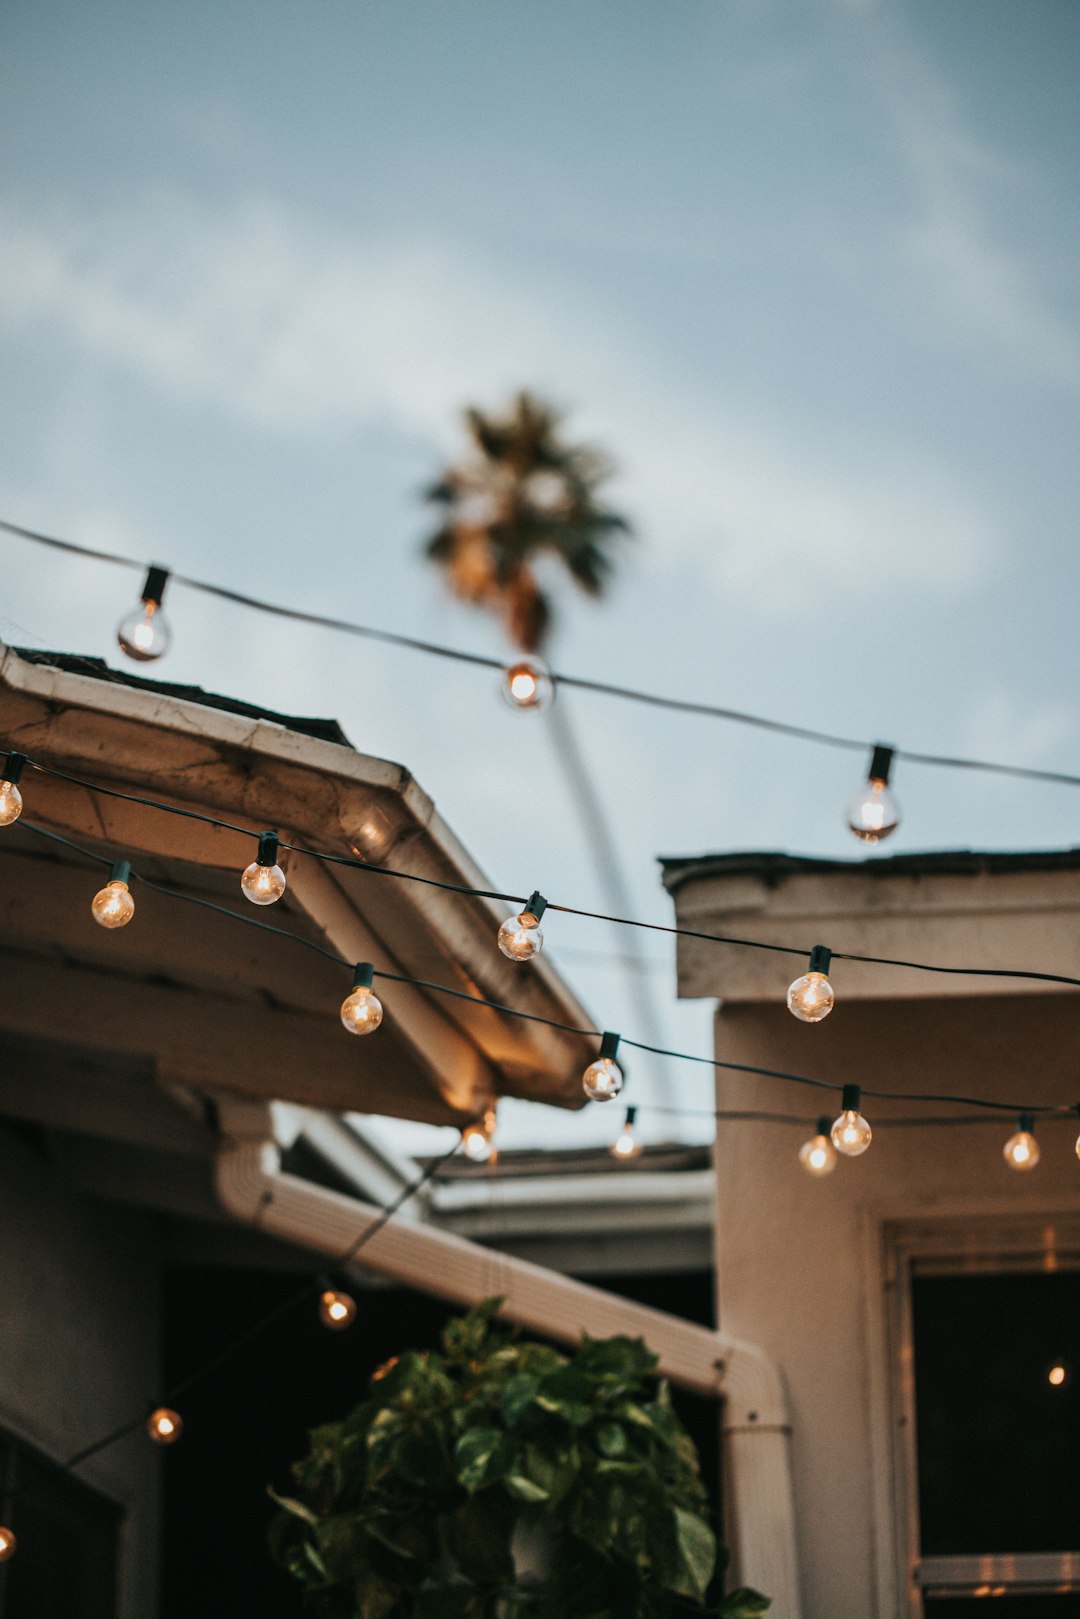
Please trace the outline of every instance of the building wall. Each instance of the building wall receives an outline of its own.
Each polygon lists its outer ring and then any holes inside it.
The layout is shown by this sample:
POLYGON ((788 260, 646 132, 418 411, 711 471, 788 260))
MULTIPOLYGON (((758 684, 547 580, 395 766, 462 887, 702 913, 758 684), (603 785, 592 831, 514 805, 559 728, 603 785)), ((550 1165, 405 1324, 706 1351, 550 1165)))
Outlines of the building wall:
MULTIPOLYGON (((1076 1121, 1041 1127, 1042 1161, 1030 1175, 1017 1175, 1002 1162, 1001 1147, 1016 1125, 1014 1117, 956 1128, 888 1128, 880 1120, 927 1108, 865 1099, 863 1111, 877 1128, 869 1152, 817 1181, 795 1162, 805 1127, 747 1123, 719 1124, 716 1145, 718 1326, 758 1344, 780 1364, 789 1392, 800 1565, 807 1619, 889 1619, 909 1612, 898 1569, 892 1469, 897 1414, 891 1406, 883 1227, 907 1219, 969 1222, 971 1229, 1002 1217, 1038 1214, 1052 1245, 1055 1214, 1080 1211, 1080 1165, 1075 1154, 1076 1121)), ((801 1026, 778 1001, 723 1006, 716 1016, 716 1049, 720 1058, 890 1089, 1074 1102, 1077 1094, 1077 1001, 1073 995, 1028 995, 949 1000, 839 1002, 827 1023, 801 1026)), ((839 1094, 718 1072, 718 1108, 757 1107, 806 1116, 838 1112, 839 1094)))
MULTIPOLYGON (((150 1218, 105 1206, 79 1195, 36 1148, 32 1134, 0 1127, 0 1227, 6 1234, 0 1339, 0 1425, 59 1462, 138 1412, 157 1384, 159 1352, 158 1257, 155 1224, 150 1218)), ((80 1468, 78 1476, 123 1507, 119 1619, 150 1619, 157 1607, 158 1472, 162 1459, 140 1428, 80 1468)), ((34 1545, 21 1542, 17 1557, 33 1557, 34 1545)))

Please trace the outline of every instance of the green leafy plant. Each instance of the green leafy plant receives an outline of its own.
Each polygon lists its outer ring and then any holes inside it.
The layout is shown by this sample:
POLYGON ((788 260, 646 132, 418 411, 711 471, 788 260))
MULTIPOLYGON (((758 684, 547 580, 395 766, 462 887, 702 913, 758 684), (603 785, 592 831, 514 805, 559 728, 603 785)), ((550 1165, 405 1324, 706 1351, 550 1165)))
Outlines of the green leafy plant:
POLYGON ((312 1430, 309 1454, 294 1466, 295 1494, 275 1497, 281 1509, 271 1529, 274 1555, 306 1588, 310 1611, 324 1619, 668 1619, 671 1615, 713 1613, 728 1619, 758 1619, 769 1602, 751 1591, 733 1592, 719 1608, 706 1606, 706 1594, 719 1560, 693 1445, 674 1413, 666 1384, 655 1382, 656 1358, 640 1340, 586 1340, 570 1357, 540 1343, 515 1340, 492 1322, 500 1301, 492 1300, 446 1327, 440 1352, 406 1352, 374 1373, 366 1399, 343 1421, 312 1430), (544 1548, 538 1573, 520 1568, 523 1536, 544 1548))

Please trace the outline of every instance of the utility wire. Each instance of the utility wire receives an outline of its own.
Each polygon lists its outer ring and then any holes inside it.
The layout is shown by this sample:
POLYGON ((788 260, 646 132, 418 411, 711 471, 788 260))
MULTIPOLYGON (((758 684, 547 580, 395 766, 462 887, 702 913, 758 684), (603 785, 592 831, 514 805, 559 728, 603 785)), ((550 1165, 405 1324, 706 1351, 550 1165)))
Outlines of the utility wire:
MULTIPOLYGON (((844 751, 871 752, 873 742, 772 718, 744 710, 687 699, 677 698, 610 682, 552 671, 553 684, 653 707, 725 721, 844 751)), ((207 581, 167 570, 172 581, 187 588, 265 614, 488 669, 503 669, 504 660, 360 623, 285 606, 207 581)), ((1080 775, 1012 764, 898 748, 892 750, 895 757, 916 764, 974 771, 1080 788, 1080 775)), ((0 519, 0 530, 12 536, 68 554, 143 572, 148 564, 122 554, 87 547, 0 519)))
MULTIPOLYGON (((797 957, 808 958, 811 947, 715 933, 602 913, 549 900, 548 911, 679 937, 797 957)), ((1080 988, 1080 977, 1028 969, 948 965, 832 949, 833 961, 846 961, 942 975, 1053 983, 1080 988)), ((475 888, 384 866, 362 859, 328 852, 280 839, 280 847, 304 857, 402 881, 413 882, 472 897, 525 906, 527 896, 475 888)), ((258 840, 258 831, 203 813, 94 783, 26 757, 28 767, 91 792, 196 821, 258 840)))
MULTIPOLYGON (((620 1035, 620 1045, 649 1054, 706 1066, 720 1071, 747 1074, 828 1091, 843 1091, 846 1081, 830 1080, 659 1047, 620 1035)), ((356 964, 317 942, 270 923, 144 877, 132 870, 129 877, 163 896, 196 905, 228 919, 283 938, 314 951, 339 966, 352 970, 356 964)), ((500 1014, 589 1038, 598 1038, 602 1031, 572 1025, 429 980, 375 968, 374 977, 423 989, 495 1011, 500 1014)), ((906 1092, 860 1087, 863 1095, 877 1099, 936 1103, 1018 1114, 1025 1113, 1042 1116, 1072 1114, 1074 1108, 1051 1103, 1005 1102, 993 1099, 943 1093, 906 1092)), ((65 847, 99 865, 112 866, 112 860, 52 830, 24 820, 19 823, 35 835, 65 847)))

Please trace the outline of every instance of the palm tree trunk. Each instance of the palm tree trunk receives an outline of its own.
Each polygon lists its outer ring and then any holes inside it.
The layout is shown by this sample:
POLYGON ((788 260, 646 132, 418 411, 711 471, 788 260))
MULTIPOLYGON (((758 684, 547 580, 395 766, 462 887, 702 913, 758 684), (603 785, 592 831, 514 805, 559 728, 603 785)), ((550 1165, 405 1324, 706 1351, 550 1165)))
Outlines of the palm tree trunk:
MULTIPOLYGON (((604 902, 612 914, 627 917, 633 914, 633 904, 618 855, 615 837, 599 794, 596 790, 570 718, 564 692, 559 692, 547 710, 555 747, 579 815, 591 857, 598 874, 604 902)), ((663 1042, 659 1008, 638 930, 620 929, 620 954, 641 1022, 633 1032, 649 1045, 660 1046, 663 1042)), ((668 1066, 654 1058, 661 1102, 668 1105, 674 1101, 668 1066)))

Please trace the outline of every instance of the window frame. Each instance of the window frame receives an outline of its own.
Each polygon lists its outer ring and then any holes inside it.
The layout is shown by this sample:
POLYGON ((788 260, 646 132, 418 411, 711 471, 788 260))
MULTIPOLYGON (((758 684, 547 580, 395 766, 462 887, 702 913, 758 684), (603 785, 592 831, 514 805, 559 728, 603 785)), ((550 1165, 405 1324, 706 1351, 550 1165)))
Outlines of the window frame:
POLYGON ((1080 1211, 1068 1210, 995 1216, 886 1221, 882 1228, 889 1369, 889 1404, 897 1587, 906 1619, 924 1619, 924 1597, 970 1597, 1013 1594, 1060 1594, 1080 1592, 1080 1549, 1020 1554, 990 1551, 966 1556, 921 1557, 919 1512, 912 1283, 916 1273, 948 1276, 1080 1271, 1080 1211))

